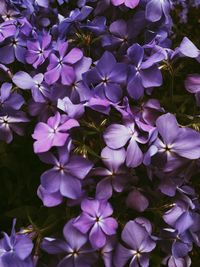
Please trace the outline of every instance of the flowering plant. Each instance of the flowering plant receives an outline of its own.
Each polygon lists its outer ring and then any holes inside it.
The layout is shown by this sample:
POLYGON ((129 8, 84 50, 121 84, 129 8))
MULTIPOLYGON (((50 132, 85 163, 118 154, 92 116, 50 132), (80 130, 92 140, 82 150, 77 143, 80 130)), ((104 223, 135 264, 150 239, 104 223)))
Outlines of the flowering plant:
POLYGON ((199 71, 200 55, 198 33, 200 1, 169 0, 0 0, 0 169, 2 186, 0 191, 1 203, 0 225, 3 231, 0 240, 0 267, 156 267, 160 266, 177 267, 199 266, 200 244, 200 203, 199 199, 200 141, 200 75, 199 71))

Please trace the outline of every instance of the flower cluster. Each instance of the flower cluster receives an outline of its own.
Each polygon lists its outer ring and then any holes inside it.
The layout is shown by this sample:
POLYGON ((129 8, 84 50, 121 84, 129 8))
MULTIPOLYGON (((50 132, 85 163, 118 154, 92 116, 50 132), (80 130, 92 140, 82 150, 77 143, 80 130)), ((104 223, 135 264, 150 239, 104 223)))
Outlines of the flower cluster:
MULTIPOLYGON (((92 267, 96 266, 115 267, 146 267, 150 266, 189 267, 200 246, 200 203, 198 197, 198 189, 193 182, 198 174, 200 165, 200 124, 198 110, 200 103, 200 74, 183 72, 184 62, 198 66, 200 59, 200 50, 186 35, 179 44, 173 42, 173 11, 175 4, 181 4, 185 9, 186 1, 153 0, 0 0, 0 136, 1 144, 15 142, 21 135, 28 139, 32 147, 31 153, 36 154, 43 167, 40 173, 40 182, 35 193, 40 202, 31 204, 45 213, 41 216, 25 205, 22 218, 18 213, 14 215, 24 226, 19 232, 15 232, 16 219, 9 237, 5 232, 0 242, 0 267, 92 267), (180 91, 176 86, 175 79, 179 85, 184 82, 180 91), (179 78, 182 70, 185 77, 179 78)), ((30 148, 22 146, 23 151, 30 148)), ((191 1, 197 7, 199 3, 191 1)))

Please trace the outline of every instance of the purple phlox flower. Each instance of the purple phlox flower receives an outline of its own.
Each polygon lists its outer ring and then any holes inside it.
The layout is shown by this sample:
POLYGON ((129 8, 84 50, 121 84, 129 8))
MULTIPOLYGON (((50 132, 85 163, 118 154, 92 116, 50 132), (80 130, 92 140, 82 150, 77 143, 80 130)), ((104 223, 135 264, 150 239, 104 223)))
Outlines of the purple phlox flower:
POLYGON ((111 0, 111 2, 114 6, 118 6, 123 4, 128 7, 132 9, 139 5, 140 0, 111 0))
POLYGON ((151 137, 155 131, 155 128, 151 126, 145 125, 145 124, 138 121, 134 123, 132 119, 131 122, 127 121, 124 125, 120 124, 113 124, 111 125, 105 130, 104 135, 104 140, 107 146, 111 148, 112 149, 118 149, 123 147, 128 143, 126 155, 126 165, 129 167, 136 167, 140 165, 142 163, 143 159, 143 153, 138 144, 138 143, 142 144, 146 144, 151 137))
POLYGON ((42 35, 38 35, 34 36, 34 40, 28 41, 27 42, 27 51, 25 56, 26 60, 27 63, 33 65, 33 66, 35 69, 42 64, 43 64, 48 57, 51 51, 50 47, 51 43, 51 35, 50 35, 47 33, 43 33, 42 35))
POLYGON ((16 92, 12 92, 12 84, 10 83, 3 83, 0 89, 0 111, 5 113, 6 111, 13 110, 19 110, 24 103, 24 100, 22 96, 16 92))
POLYGON ((83 29, 87 29, 91 31, 93 33, 98 36, 102 34, 106 31, 106 18, 102 16, 100 17, 96 17, 91 21, 88 20, 86 25, 80 25, 80 28, 83 29))
POLYGON ((51 147, 56 146, 60 147, 63 146, 69 137, 70 136, 68 132, 71 128, 79 126, 79 122, 74 119, 70 119, 65 115, 60 115, 59 111, 54 116, 50 117, 47 121, 47 123, 41 122, 39 122, 36 126, 33 134, 32 137, 36 140, 34 144, 34 152, 36 153, 40 153, 48 151, 51 147))
POLYGON ((40 158, 46 163, 54 165, 53 169, 48 170, 41 175, 41 183, 42 187, 50 193, 54 193, 59 192, 63 196, 72 199, 79 199, 82 195, 82 186, 81 182, 88 174, 92 168, 93 164, 88 160, 81 156, 70 154, 71 144, 70 146, 70 142, 68 145, 58 149, 58 158, 51 153, 45 153, 40 155, 40 158))
POLYGON ((74 65, 75 78, 73 83, 72 85, 68 87, 68 91, 67 93, 72 102, 77 103, 84 101, 86 101, 90 99, 92 95, 92 92, 88 86, 83 81, 82 77, 83 73, 87 72, 89 69, 92 63, 92 59, 88 57, 83 57, 81 60, 74 65))
MULTIPOLYGON (((38 121, 41 121, 46 122, 50 116, 55 115, 55 114, 57 111, 57 102, 59 98, 62 99, 66 96, 66 93, 62 85, 57 85, 57 84, 47 88, 50 88, 46 91, 45 92, 45 97, 43 102, 36 102, 32 100, 29 101, 28 110, 30 115, 33 116, 38 116, 38 121), (46 93, 47 91, 47 95, 46 93)), ((44 83, 45 87, 46 89, 46 83, 44 83)))
POLYGON ((17 266, 24 267, 33 267, 33 263, 31 257, 31 253, 33 248, 33 244, 32 242, 27 236, 15 233, 15 229, 16 219, 15 221, 14 219, 11 234, 9 237, 6 233, 3 233, 3 237, 0 241, 0 265, 4 267, 19 267, 17 266))
POLYGON ((63 232, 63 236, 64 234, 65 241, 59 240, 55 238, 51 238, 45 237, 42 243, 42 249, 49 253, 50 254, 65 254, 64 258, 61 260, 57 266, 58 267, 72 266, 75 267, 89 267, 93 265, 96 261, 98 257, 94 250, 89 244, 87 244, 88 239, 87 235, 84 235, 73 226, 74 220, 75 219, 70 219, 64 227, 63 232))
POLYGON ((182 201, 178 201, 170 205, 171 207, 171 209, 166 212, 165 213, 163 216, 164 221, 169 225, 175 229, 180 233, 182 233, 184 232, 193 225, 193 221, 192 214, 188 209, 188 205, 182 201))
POLYGON ((9 20, 11 21, 6 21, 0 24, 0 42, 2 42, 8 37, 14 36, 16 32, 17 29, 15 24, 17 23, 13 20, 9 20))
POLYGON ((190 74, 185 81, 185 87, 188 92, 195 94, 195 95, 197 106, 200 106, 200 75, 198 74, 190 74))
POLYGON ((102 37, 102 44, 104 47, 113 48, 119 48, 119 52, 123 54, 126 52, 128 47, 133 41, 145 26, 145 16, 143 11, 138 11, 133 17, 133 18, 127 21, 123 20, 124 19, 119 19, 111 23, 109 27, 109 33, 104 34, 102 37))
POLYGON ((81 9, 77 8, 75 9, 70 12, 69 17, 63 19, 59 25, 58 27, 59 33, 60 38, 62 38, 66 36, 73 25, 75 24, 76 26, 77 27, 79 23, 80 22, 84 20, 89 16, 93 9, 92 7, 86 5, 80 8, 81 9))
POLYGON ((136 219, 127 223, 124 228, 121 235, 122 239, 127 246, 127 248, 119 244, 116 250, 116 253, 114 257, 114 265, 117 267, 124 267, 129 260, 129 267, 137 267, 139 266, 144 267, 149 266, 149 255, 152 250, 156 247, 156 243, 151 235, 152 229, 151 224, 147 219, 143 218, 136 218, 136 219))
POLYGON ((129 193, 127 198, 126 200, 126 204, 128 207, 133 209, 139 212, 143 212, 144 211, 148 208, 149 204, 149 202, 145 195, 140 192, 140 190, 136 189, 134 189, 129 193))
POLYGON ((156 122, 157 129, 160 136, 155 141, 145 156, 145 161, 150 163, 149 159, 153 156, 158 153, 160 160, 165 167, 165 171, 171 171, 179 167, 183 164, 185 160, 181 158, 183 158, 192 160, 200 158, 199 145, 200 147, 200 134, 197 132, 189 128, 180 128, 174 115, 168 113, 159 117, 156 122), (160 137, 163 139, 161 141, 160 137))
POLYGON ((171 1, 169 0, 149 0, 151 1, 147 1, 146 10, 146 19, 153 22, 159 21, 164 15, 166 22, 167 24, 170 19, 170 14, 169 14, 172 7, 171 5, 171 1))
POLYGON ((80 232, 84 233, 84 234, 89 232, 89 239, 91 244, 93 248, 101 248, 105 246, 106 242, 106 236, 111 236, 115 234, 118 226, 117 222, 114 218, 110 217, 112 215, 113 211, 113 210, 111 206, 107 201, 93 199, 95 200, 88 199, 86 199, 82 201, 81 206, 82 211, 81 215, 76 218, 73 224, 80 232))
POLYGON ((11 37, 6 39, 3 44, 0 48, 0 62, 4 64, 9 64, 14 62, 15 58, 20 62, 25 63, 26 44, 25 36, 18 30, 15 36, 11 37))
POLYGON ((162 54, 161 57, 157 58, 157 53, 156 53, 152 55, 144 61, 144 48, 142 47, 138 44, 134 44, 128 49, 127 54, 129 60, 130 60, 128 81, 128 85, 127 89, 129 94, 132 98, 137 100, 138 99, 144 95, 144 92, 145 88, 158 87, 162 85, 162 75, 157 65, 158 62, 163 59, 164 59, 162 54))
POLYGON ((193 219, 192 212, 189 211, 187 206, 186 204, 182 202, 178 202, 180 203, 175 203, 171 204, 172 208, 166 212, 163 216, 164 221, 173 228, 164 228, 163 231, 163 235, 167 237, 171 240, 171 249, 172 255, 176 258, 181 258, 185 257, 192 248, 192 243, 193 241, 191 237, 189 229, 193 225, 194 221, 193 219))
POLYGON ((24 133, 23 123, 28 122, 29 122, 29 120, 24 112, 20 111, 9 111, 9 114, 4 113, 0 113, 0 139, 5 141, 6 143, 10 143, 13 139, 13 132, 14 132, 21 136, 25 134, 24 133))
POLYGON ((106 167, 106 168, 101 167, 95 168, 92 174, 96 176, 101 176, 105 177, 97 184, 96 191, 96 198, 99 199, 108 199, 112 196, 113 190, 117 192, 122 192, 125 187, 129 181, 130 175, 128 175, 128 170, 123 166, 125 161, 126 156, 126 152, 124 148, 122 148, 115 150, 108 148, 110 147, 106 147, 102 150, 101 155, 101 157, 103 162, 106 167))
POLYGON ((187 256, 183 258, 176 258, 173 256, 170 255, 166 257, 162 262, 165 266, 172 267, 190 267, 192 262, 190 257, 188 256, 187 256))
POLYGON ((52 53, 50 56, 50 63, 48 66, 47 71, 45 74, 45 80, 48 84, 52 84, 56 82, 61 76, 61 83, 64 85, 71 85, 75 80, 75 73, 73 65, 79 61, 83 56, 83 52, 81 50, 77 48, 73 48, 70 52, 66 54, 68 47, 68 43, 66 42, 62 42, 58 43, 58 57, 56 54, 52 53))
POLYGON ((63 98, 65 99, 58 99, 58 102, 57 107, 65 112, 70 118, 74 118, 77 119, 81 117, 84 113, 85 111, 84 104, 73 104, 71 100, 67 97, 63 98))
POLYGON ((136 118, 136 115, 140 121, 142 121, 148 125, 155 126, 156 121, 158 117, 162 115, 164 112, 164 110, 160 105, 159 101, 156 99, 149 99, 149 100, 141 104, 141 106, 133 108, 132 112, 136 118))
POLYGON ((26 90, 31 89, 32 96, 35 102, 39 102, 40 103, 45 102, 45 98, 49 96, 50 93, 47 85, 44 81, 44 75, 41 73, 36 74, 33 78, 27 73, 23 71, 19 71, 13 76, 12 81, 21 89, 26 90))
POLYGON ((120 100, 122 96, 123 92, 122 91, 122 86, 126 84, 127 70, 126 65, 122 63, 117 63, 115 58, 112 53, 106 51, 97 63, 95 67, 89 71, 84 74, 84 81, 91 87, 95 89, 93 89, 95 93, 95 94, 102 98, 106 98, 113 102, 116 102, 120 100))

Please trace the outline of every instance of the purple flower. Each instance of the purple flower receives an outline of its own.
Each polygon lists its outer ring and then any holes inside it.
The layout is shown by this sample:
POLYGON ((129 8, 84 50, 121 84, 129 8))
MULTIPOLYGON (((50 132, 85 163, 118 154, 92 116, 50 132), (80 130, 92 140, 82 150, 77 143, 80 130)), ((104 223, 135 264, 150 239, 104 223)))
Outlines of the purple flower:
POLYGON ((56 192, 60 192, 61 196, 67 197, 71 199, 77 199, 82 196, 81 181, 85 178, 92 168, 93 164, 88 160, 80 156, 76 155, 70 155, 71 142, 70 141, 68 145, 58 149, 58 159, 53 154, 49 153, 41 154, 40 159, 46 163, 51 164, 54 166, 52 169, 48 170, 41 175, 41 183, 43 190, 44 195, 45 193, 44 189, 48 193, 52 194, 54 192, 56 199, 60 200, 59 194, 56 192))
POLYGON ((126 198, 126 203, 128 207, 133 209, 139 212, 143 212, 144 211, 148 208, 149 205, 149 201, 148 200, 139 190, 135 189, 131 191, 128 195, 127 200, 126 198))
POLYGON ((9 112, 9 114, 0 114, 0 140, 4 140, 6 143, 10 143, 13 139, 13 132, 14 132, 21 136, 24 134, 24 130, 22 126, 22 123, 29 122, 29 120, 26 116, 24 112, 20 111, 11 111, 13 112, 9 112))
POLYGON ((47 207, 53 207, 58 205, 62 203, 63 199, 63 197, 59 191, 55 192, 50 192, 44 188, 40 185, 38 188, 37 193, 38 197, 42 200, 44 206, 47 207))
POLYGON ((153 127, 146 127, 146 130, 143 124, 141 128, 143 129, 139 129, 138 125, 140 125, 140 123, 137 124, 129 121, 124 124, 126 125, 118 124, 113 124, 108 127, 104 133, 104 138, 106 145, 112 149, 118 149, 123 147, 128 143, 127 151, 126 156, 126 165, 129 167, 136 167, 140 165, 142 163, 143 159, 143 155, 142 151, 139 146, 138 143, 144 144, 147 143, 154 130, 153 127), (150 136, 146 136, 141 134, 141 130, 148 131, 150 136))
POLYGON ((129 94, 132 98, 137 100, 138 99, 144 95, 144 89, 146 88, 157 87, 162 85, 162 75, 160 71, 156 65, 158 58, 154 57, 155 56, 150 57, 145 61, 143 63, 144 57, 144 48, 142 47, 138 44, 134 44, 128 49, 127 54, 128 58, 131 62, 129 75, 128 80, 128 85, 127 89, 129 94))
POLYGON ((2 42, 8 37, 14 36, 16 32, 16 27, 14 19, 12 22, 12 20, 10 21, 6 21, 0 24, 0 42, 2 42))
POLYGON ((52 84, 56 82, 61 76, 61 83, 64 85, 71 85, 75 80, 75 73, 73 65, 79 61, 83 56, 83 52, 79 49, 77 48, 73 48, 67 55, 66 53, 68 48, 68 44, 67 42, 63 43, 60 42, 58 45, 58 52, 59 56, 57 56, 54 53, 50 55, 50 63, 45 74, 45 80, 48 84, 52 84))
POLYGON ((19 71, 14 75, 12 79, 15 84, 20 88, 24 90, 31 89, 31 91, 34 101, 42 103, 43 102, 45 102, 45 98, 49 96, 50 93, 48 88, 44 81, 44 75, 41 73, 36 74, 33 78, 27 73, 22 71, 19 71))
POLYGON ((102 151, 101 153, 101 157, 104 164, 107 168, 105 168, 99 167, 94 169, 93 174, 97 176, 104 176, 105 178, 100 181, 97 185, 96 190, 96 198, 99 199, 108 199, 112 196, 113 190, 117 192, 122 192, 128 181, 129 175, 128 176, 128 171, 123 165, 125 161, 126 156, 126 152, 124 148, 123 148, 116 150, 110 149, 109 147, 105 147, 102 151))
POLYGON ((19 234, 17 235, 14 228, 15 228, 16 220, 15 221, 14 219, 11 234, 9 237, 6 233, 3 233, 3 237, 0 241, 0 265, 3 267, 22 267, 33 267, 33 263, 31 257, 31 253, 33 248, 33 244, 32 242, 27 236, 19 234))
POLYGON ((111 0, 111 1, 114 6, 118 6, 122 4, 126 4, 124 5, 126 6, 133 9, 134 8, 139 4, 140 0, 111 0))
POLYGON ((81 204, 82 214, 78 217, 75 220, 73 224, 80 232, 84 233, 84 234, 89 232, 89 239, 91 243, 91 245, 95 248, 102 248, 106 243, 106 236, 110 236, 115 234, 117 229, 118 225, 115 219, 111 217, 113 210, 110 204, 106 201, 84 199, 81 204))
POLYGON ((129 20, 128 21, 121 19, 119 19, 111 23, 109 27, 109 33, 106 32, 102 37, 102 43, 104 47, 109 48, 115 49, 118 48, 117 53, 124 54, 125 54, 128 48, 133 42, 134 40, 141 31, 145 26, 146 22, 145 19, 145 15, 143 11, 139 11, 129 20))
POLYGON ((62 110, 71 118, 75 118, 77 119, 83 115, 85 111, 84 106, 83 104, 73 104, 69 98, 67 97, 63 98, 65 99, 58 99, 58 102, 57 107, 62 110))
POLYGON ((26 60, 28 64, 32 64, 34 68, 36 68, 42 64, 43 64, 46 59, 49 55, 51 51, 50 47, 51 41, 51 36, 48 34, 44 33, 44 34, 37 36, 36 35, 33 41, 27 41, 27 48, 28 50, 25 56, 26 60))
POLYGON ((146 9, 146 18, 151 21, 154 22, 158 21, 162 18, 163 14, 168 22, 169 18, 169 14, 171 7, 171 1, 169 0, 151 0, 147 2, 146 9))
POLYGON ((72 119, 70 119, 65 115, 61 115, 58 111, 54 116, 49 118, 47 122, 48 123, 39 122, 36 126, 34 132, 32 136, 36 140, 34 144, 34 152, 36 153, 40 153, 48 151, 51 147, 56 146, 60 147, 64 145, 67 140, 69 136, 68 132, 71 128, 80 126, 79 125, 79 124, 76 120, 72 119))
POLYGON ((2 112, 6 112, 6 111, 14 109, 15 110, 19 110, 24 103, 24 101, 23 97, 19 94, 15 92, 12 93, 12 84, 10 83, 3 83, 0 89, 0 111, 2 112))
POLYGON ((122 63, 117 63, 115 58, 112 53, 106 51, 100 59, 97 64, 95 68, 92 69, 84 74, 84 79, 87 83, 90 86, 94 87, 94 91, 99 97, 103 98, 107 97, 110 101, 115 102, 119 101, 121 99, 122 95, 122 86, 125 84, 126 80, 126 74, 127 72, 126 65, 122 63))
POLYGON ((190 267, 191 265, 191 260, 189 256, 187 256, 183 258, 176 258, 172 256, 169 256, 165 258, 162 263, 165 265, 167 265, 169 267, 190 267))
POLYGON ((180 128, 174 115, 168 113, 159 117, 156 122, 157 129, 160 136, 155 141, 151 147, 149 151, 145 157, 147 158, 152 156, 150 154, 154 155, 157 154, 158 164, 165 165, 165 171, 171 171, 178 167, 184 163, 184 158, 192 160, 200 158, 200 149, 199 151, 200 143, 200 134, 197 132, 189 128, 180 128))
POLYGON ((4 64, 9 64, 14 62, 15 58, 20 62, 22 63, 26 63, 25 62, 26 44, 25 37, 18 29, 18 32, 12 37, 6 39, 3 46, 0 47, 0 62, 4 64))
POLYGON ((200 106, 200 75, 198 74, 190 74, 185 81, 185 86, 187 91, 189 91, 191 93, 195 94, 196 101, 198 106, 200 106))
POLYGON ((151 235, 152 230, 150 222, 147 219, 143 218, 136 218, 136 219, 127 223, 124 228, 121 235, 122 239, 127 246, 128 248, 125 247, 120 244, 118 245, 114 259, 114 265, 117 267, 122 267, 126 265, 126 264, 130 259, 129 267, 139 267, 137 266, 145 267, 149 266, 149 253, 155 248, 156 244, 151 235))
POLYGON ((69 221, 68 221, 66 225, 64 226, 63 233, 65 240, 65 241, 60 240, 53 238, 47 238, 49 237, 44 238, 43 242, 42 243, 42 248, 47 252, 50 254, 65 254, 66 256, 61 260, 57 266, 58 267, 72 266, 75 267, 89 267, 93 265, 96 261, 97 259, 97 255, 93 249, 87 243, 88 239, 86 235, 83 234, 79 231, 73 226, 74 221, 73 219, 69 221))

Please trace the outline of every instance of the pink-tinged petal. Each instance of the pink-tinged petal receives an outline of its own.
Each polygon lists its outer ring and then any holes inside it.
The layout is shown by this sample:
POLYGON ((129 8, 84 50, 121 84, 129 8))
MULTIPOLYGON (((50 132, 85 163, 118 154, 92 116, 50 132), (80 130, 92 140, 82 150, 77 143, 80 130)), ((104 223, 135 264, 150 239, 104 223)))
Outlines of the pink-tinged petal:
POLYGON ((143 154, 140 148, 137 143, 134 139, 134 137, 133 137, 130 142, 127 149, 126 161, 126 165, 133 168, 139 166, 143 161, 143 154))
POLYGON ((55 116, 53 116, 48 119, 47 124, 53 129, 57 129, 60 123, 61 119, 61 117, 59 112, 56 112, 55 116))
POLYGON ((59 67, 58 67, 51 69, 52 70, 46 72, 44 75, 46 83, 50 85, 56 82, 56 80, 57 82, 59 78, 61 73, 61 68, 59 67))
POLYGON ((96 216, 97 212, 99 209, 99 204, 100 204, 98 200, 96 200, 84 199, 81 204, 81 209, 85 212, 94 217, 96 216))
POLYGON ((70 159, 69 163, 67 164, 67 168, 69 172, 70 173, 76 177, 80 179, 84 179, 92 168, 93 167, 93 163, 90 161, 80 156, 72 156, 70 159))
POLYGON ((61 177, 60 191, 62 195, 71 199, 77 199, 81 197, 82 192, 81 188, 81 184, 80 181, 73 176, 68 174, 63 174, 61 177))
POLYGON ((102 151, 101 153, 101 157, 105 165, 109 168, 111 172, 116 173, 121 165, 125 162, 126 153, 124 148, 123 148, 116 150, 110 149, 109 147, 105 147, 102 151))
POLYGON ((106 201, 101 201, 100 204, 99 209, 99 213, 103 218, 110 217, 108 216, 112 215, 113 211, 113 209, 111 205, 111 204, 106 201))
POLYGON ((42 122, 41 122, 37 124, 34 130, 34 133, 32 135, 33 138, 37 140, 38 139, 45 139, 49 133, 50 133, 51 129, 48 125, 42 122))
POLYGON ((57 47, 58 49, 56 50, 58 50, 61 57, 63 58, 65 55, 68 48, 68 42, 59 42, 57 47))
POLYGON ((138 5, 140 1, 141 0, 125 0, 125 6, 126 6, 133 9, 134 8, 137 6, 138 6, 138 5))
POLYGON ((114 6, 118 6, 124 3, 125 0, 111 0, 111 1, 114 6))
POLYGON ((63 64, 62 66, 61 73, 61 83, 64 85, 71 85, 75 80, 75 73, 73 67, 72 67, 68 65, 63 64))
POLYGON ((77 120, 73 119, 69 119, 65 122, 61 124, 63 125, 59 126, 58 130, 61 132, 66 132, 66 131, 71 129, 72 128, 80 126, 77 120))
POLYGON ((53 137, 52 146, 56 146, 60 147, 64 145, 66 142, 69 136, 70 135, 66 133, 62 133, 59 132, 55 133, 53 137))
POLYGON ((87 214, 86 213, 82 213, 78 218, 74 220, 73 225, 74 227, 82 233, 84 233, 84 234, 88 232, 93 225, 94 224, 94 220, 87 214))
POLYGON ((107 146, 111 148, 116 149, 120 148, 126 145, 126 144, 131 137, 132 134, 131 133, 129 129, 123 125, 117 124, 112 124, 105 130, 104 135, 104 139, 107 146))
POLYGON ((93 248, 102 248, 106 243, 106 237, 99 225, 96 223, 92 228, 89 235, 89 239, 91 244, 93 248))
POLYGON ((116 228, 117 230, 118 225, 117 221, 113 218, 107 218, 101 223, 100 224, 100 225, 103 231, 106 235, 114 235, 116 232, 116 228))
POLYGON ((48 137, 48 138, 41 139, 37 141, 33 144, 34 152, 35 153, 42 153, 48 151, 52 146, 52 137, 48 137))
POLYGON ((68 55, 64 57, 63 62, 65 63, 74 64, 80 60, 83 56, 83 52, 79 49, 78 48, 74 48, 67 54, 68 55))
POLYGON ((47 71, 49 71, 53 69, 55 69, 59 66, 61 67, 61 65, 59 65, 59 60, 59 59, 55 54, 51 54, 50 57, 50 63, 47 68, 47 71))

